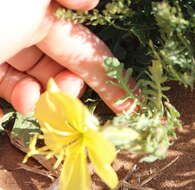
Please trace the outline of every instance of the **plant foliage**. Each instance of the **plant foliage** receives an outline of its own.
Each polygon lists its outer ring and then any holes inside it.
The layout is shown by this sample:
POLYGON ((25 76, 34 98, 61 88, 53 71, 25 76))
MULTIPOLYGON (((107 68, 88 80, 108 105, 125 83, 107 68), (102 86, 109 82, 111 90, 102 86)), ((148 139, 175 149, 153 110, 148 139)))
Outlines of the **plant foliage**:
POLYGON ((56 11, 56 17, 63 19, 71 19, 77 22, 92 26, 99 26, 97 27, 91 27, 111 48, 115 56, 126 63, 128 67, 130 66, 140 73, 143 70, 150 64, 154 53, 158 55, 161 60, 163 68, 166 72, 168 76, 168 80, 175 80, 186 86, 190 86, 192 89, 195 79, 195 62, 194 58, 195 54, 195 2, 192 0, 173 0, 157 1, 139 0, 135 1, 125 0, 105 0, 100 2, 100 5, 95 9, 91 11, 83 11, 75 12, 69 9, 61 8, 56 11), (153 49, 151 49, 150 42, 151 40, 153 44, 153 49))
POLYGON ((101 38, 105 41, 117 58, 104 57, 104 66, 107 73, 110 78, 114 78, 116 82, 108 81, 111 85, 116 85, 123 89, 127 94, 118 101, 119 105, 129 98, 134 100, 134 106, 126 113, 116 116, 110 124, 102 131, 119 149, 127 149, 134 152, 148 155, 141 160, 152 161, 163 158, 167 150, 175 137, 174 126, 181 126, 179 119, 180 115, 171 103, 165 94, 170 88, 167 84, 168 81, 174 80, 187 87, 193 88, 195 81, 195 0, 171 0, 157 1, 139 0, 135 1, 127 0, 102 0, 96 9, 89 11, 80 11, 76 12, 68 9, 62 8, 58 9, 56 13, 57 17, 63 19, 70 19, 76 22, 87 25, 101 38), (133 90, 128 86, 129 77, 135 77, 137 84, 133 90), (133 112, 136 106, 141 106, 141 111, 137 113, 133 112), (134 93, 137 89, 141 89, 141 96, 134 93), (124 68, 127 69, 124 77, 124 68))
MULTIPOLYGON (((147 68, 149 69, 145 71, 149 79, 143 79, 139 80, 135 88, 130 90, 128 86, 128 79, 131 75, 132 72, 127 72, 123 78, 122 73, 122 64, 118 67, 116 67, 116 62, 120 62, 115 58, 105 58, 105 62, 104 66, 109 76, 117 80, 117 85, 125 90, 126 96, 119 101, 119 103, 123 102, 129 98, 134 100, 135 106, 132 106, 130 110, 123 114, 116 116, 110 125, 105 128, 103 132, 111 141, 121 149, 127 149, 140 154, 144 154, 148 155, 141 160, 144 161, 152 161, 164 158, 166 152, 172 141, 176 137, 174 130, 176 126, 182 126, 178 119, 180 115, 164 94, 163 92, 169 90, 169 87, 164 85, 167 79, 168 78, 164 75, 161 63, 157 60, 153 60, 153 64, 147 68), (144 100, 139 96, 134 95, 134 90, 141 87, 142 91, 141 96, 144 96, 144 100), (141 107, 141 112, 134 112, 137 105, 141 107), (128 141, 124 141, 124 133, 129 134, 127 140, 128 141), (113 134, 114 128, 120 129, 113 134), (115 135, 115 138, 112 136, 115 135)), ((132 71, 131 69, 126 71, 132 71)))

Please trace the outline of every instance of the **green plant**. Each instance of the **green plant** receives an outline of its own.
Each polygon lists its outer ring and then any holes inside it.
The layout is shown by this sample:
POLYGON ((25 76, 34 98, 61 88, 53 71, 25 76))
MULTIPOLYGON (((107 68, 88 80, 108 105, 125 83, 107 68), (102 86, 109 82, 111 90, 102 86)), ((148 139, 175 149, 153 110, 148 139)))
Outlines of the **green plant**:
POLYGON ((95 26, 90 28, 103 39, 111 48, 115 56, 124 62, 130 67, 133 67, 136 73, 145 70, 146 67, 150 65, 152 57, 150 55, 154 53, 154 48, 161 60, 163 68, 167 73, 169 75, 168 80, 175 80, 186 86, 190 86, 192 88, 195 81, 195 62, 194 58, 195 54, 195 42, 194 38, 195 32, 195 2, 192 0, 176 0, 154 1, 140 0, 136 1, 124 0, 109 0, 105 1, 101 1, 99 7, 91 11, 77 12, 62 8, 58 9, 56 13, 56 17, 63 19, 71 19, 77 22, 92 26, 99 25, 98 30, 95 26), (151 50, 150 41, 154 44, 153 50, 151 50))
POLYGON ((57 10, 56 17, 63 19, 71 19, 76 22, 88 25, 92 30, 104 40, 118 59, 105 57, 104 62, 104 66, 109 77, 114 79, 116 82, 112 80, 108 81, 111 85, 116 85, 125 90, 126 95, 117 102, 119 105, 128 99, 133 99, 134 103, 130 110, 120 115, 116 116, 110 124, 102 129, 104 134, 120 149, 127 149, 134 152, 146 155, 142 160, 149 161, 164 158, 166 152, 175 137, 175 126, 181 126, 179 119, 180 115, 168 99, 164 93, 171 88, 166 85, 169 81, 174 80, 187 87, 193 88, 195 81, 195 4, 194 0, 176 0, 154 1, 140 0, 136 1, 124 0, 108 0, 101 1, 98 7, 92 11, 78 12, 62 8, 57 10), (132 89, 128 86, 129 77, 134 77, 137 83, 136 87, 132 89), (141 107, 141 112, 133 112, 137 106, 141 107), (139 87, 142 91, 140 95, 134 93, 139 87), (124 68, 127 69, 124 75, 124 68))
MULTIPOLYGON (((103 133, 116 145, 121 149, 127 149, 134 152, 147 155, 147 156, 142 159, 142 161, 153 161, 157 159, 161 159, 165 157, 165 154, 172 141, 176 137, 174 130, 176 126, 181 126, 179 119, 178 119, 180 115, 164 94, 163 92, 171 89, 163 84, 167 81, 167 77, 164 75, 161 63, 159 60, 154 60, 151 66, 145 72, 148 77, 147 79, 140 79, 137 83, 136 87, 130 90, 128 86, 128 80, 132 73, 130 68, 124 77, 123 74, 123 65, 115 58, 105 58, 105 62, 104 66, 109 76, 117 81, 114 85, 117 85, 125 90, 126 96, 117 103, 121 103, 129 98, 133 99, 135 106, 132 106, 131 109, 124 113, 115 117, 110 126, 108 126, 105 128, 103 133), (129 133, 129 140, 125 142, 122 133, 120 133, 120 130, 124 131, 125 133, 129 133), (138 88, 142 88, 142 92, 140 96, 134 95, 134 91, 138 88), (118 138, 114 138, 113 137, 113 133, 115 127, 119 129, 114 135, 116 137, 118 132, 118 138), (135 108, 138 104, 141 108, 141 111, 135 113, 135 108), (140 97, 143 95, 144 99, 140 97)), ((113 81, 111 84, 113 85, 113 81)))

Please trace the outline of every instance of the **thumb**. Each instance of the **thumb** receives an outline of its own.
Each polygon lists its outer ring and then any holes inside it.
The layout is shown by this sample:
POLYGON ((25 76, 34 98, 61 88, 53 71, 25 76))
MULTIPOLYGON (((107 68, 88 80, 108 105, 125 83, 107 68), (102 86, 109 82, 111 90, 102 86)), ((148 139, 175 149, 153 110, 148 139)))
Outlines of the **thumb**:
POLYGON ((0 63, 2 63, 18 52, 22 49, 27 46, 33 35, 39 27, 45 15, 50 2, 50 0, 19 0, 21 1, 13 0, 8 0, 4 1, 0 1, 0 27, 1 25, 0 34, 0 63))

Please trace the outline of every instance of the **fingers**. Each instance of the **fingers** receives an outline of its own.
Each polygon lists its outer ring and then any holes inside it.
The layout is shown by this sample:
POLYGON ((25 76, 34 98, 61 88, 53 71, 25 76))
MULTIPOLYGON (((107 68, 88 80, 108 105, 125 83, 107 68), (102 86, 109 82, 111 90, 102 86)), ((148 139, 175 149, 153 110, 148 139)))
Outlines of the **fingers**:
POLYGON ((84 90, 85 84, 84 86, 84 82, 82 79, 71 72, 67 70, 62 66, 58 64, 53 60, 47 56, 42 53, 39 49, 34 46, 32 46, 32 47, 24 49, 15 56, 9 60, 8 59, 9 64, 13 66, 16 70, 24 71, 31 76, 39 81, 43 88, 43 90, 46 86, 49 78, 54 78, 62 90, 63 91, 68 94, 76 97, 80 96, 84 90))
POLYGON ((71 72, 67 70, 62 66, 58 64, 53 60, 47 56, 43 56, 41 60, 33 66, 33 67, 26 71, 27 73, 35 78, 42 84, 43 88, 45 88, 50 77, 54 78, 61 89, 64 92, 72 96, 77 97, 81 95, 84 90, 84 81, 79 77, 71 72))
POLYGON ((4 64, 0 65, 0 96, 9 102, 14 106, 16 110, 24 114, 26 114, 32 112, 35 104, 37 101, 39 97, 41 88, 39 84, 36 80, 29 76, 14 69, 7 64, 4 64))
POLYGON ((54 77, 55 80, 61 90, 66 93, 74 97, 81 97, 83 94, 86 88, 84 81, 79 77, 73 73, 67 70, 62 72, 61 72, 54 77))
POLYGON ((26 48, 21 51, 13 57, 8 60, 7 62, 15 68, 20 71, 26 71, 31 69, 37 63, 41 60, 44 55, 39 49, 34 46, 33 46, 29 48, 26 48))
POLYGON ((10 102, 14 107, 17 111, 23 114, 27 114, 33 111, 34 109, 34 107, 40 96, 40 92, 41 88, 39 83, 36 80, 29 76, 26 76, 26 77, 18 82, 19 83, 13 84, 15 85, 11 93, 11 97, 10 102))
POLYGON ((81 95, 84 91, 85 87, 84 82, 82 79, 71 72, 67 70, 62 66, 58 64, 53 60, 47 56, 42 53, 38 48, 34 47, 24 49, 15 56, 8 61, 12 67, 10 67, 6 64, 0 66, 0 78, 4 78, 4 82, 0 83, 0 96, 12 103, 16 110, 24 114, 28 113, 33 110, 35 104, 39 97, 41 88, 45 89, 48 79, 52 77, 54 78, 61 89, 66 93, 72 96, 77 97, 81 95), (4 89, 7 84, 9 88, 6 88, 6 92, 4 89), (18 70, 22 71, 21 73, 18 70), (23 72, 27 74, 22 73, 23 72))
MULTIPOLYGON (((41 86, 39 82, 31 76, 18 71, 7 64, 4 64, 0 65, 0 96, 12 104, 17 111, 23 114, 27 114, 33 111, 34 110, 34 106, 38 100, 40 95, 41 90, 41 86)), ((61 89, 70 95, 75 97, 79 96, 84 89, 84 83, 82 80, 72 73, 68 71, 63 71, 59 73, 54 77, 54 78, 58 84, 61 89)), ((42 71, 38 73, 41 74, 42 71)))
MULTIPOLYGON (((49 34, 39 43, 37 45, 40 49, 50 56, 59 63, 60 63, 79 76, 92 88, 96 91, 105 102, 114 112, 118 113, 123 111, 129 108, 132 104, 131 100, 126 101, 125 104, 120 106, 115 103, 115 101, 125 95, 124 91, 118 87, 107 84, 106 81, 109 80, 103 67, 103 63, 102 56, 113 56, 109 50, 104 43, 93 34, 89 30, 83 26, 79 24, 75 24, 68 22, 57 21, 53 23, 53 25, 49 32, 49 34)), ((132 87, 134 84, 132 81, 131 83, 132 87)))
POLYGON ((25 71, 30 75, 34 77, 42 84, 43 88, 47 85, 47 82, 50 77, 55 77, 58 73, 63 71, 64 69, 63 67, 57 64, 56 63, 56 62, 47 56, 44 55, 39 61, 40 62, 35 63, 33 67, 32 66, 29 70, 25 71))
POLYGON ((99 2, 99 0, 75 0, 77 1, 73 0, 57 0, 58 2, 68 8, 76 10, 89 10, 94 8, 99 2))

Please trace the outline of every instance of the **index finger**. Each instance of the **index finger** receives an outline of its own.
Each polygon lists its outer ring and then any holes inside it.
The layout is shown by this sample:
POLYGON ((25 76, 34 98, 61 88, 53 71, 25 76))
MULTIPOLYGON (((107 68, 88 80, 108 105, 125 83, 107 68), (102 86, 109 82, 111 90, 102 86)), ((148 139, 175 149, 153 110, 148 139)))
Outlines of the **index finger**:
MULTIPOLYGON (((110 108, 116 113, 120 113, 125 110, 131 107, 133 103, 132 100, 128 100, 123 104, 120 105, 116 104, 116 100, 117 100, 125 95, 125 91, 117 86, 107 84, 106 81, 110 80, 105 71, 103 67, 103 56, 107 56, 112 57, 112 54, 106 45, 91 32, 85 27, 79 24, 75 24, 67 21, 59 21, 53 20, 52 26, 47 36, 39 43, 37 45, 40 49, 51 57, 59 63, 78 75, 92 88, 94 89, 110 108)), ((132 87, 136 84, 131 80, 130 85, 132 87)))

